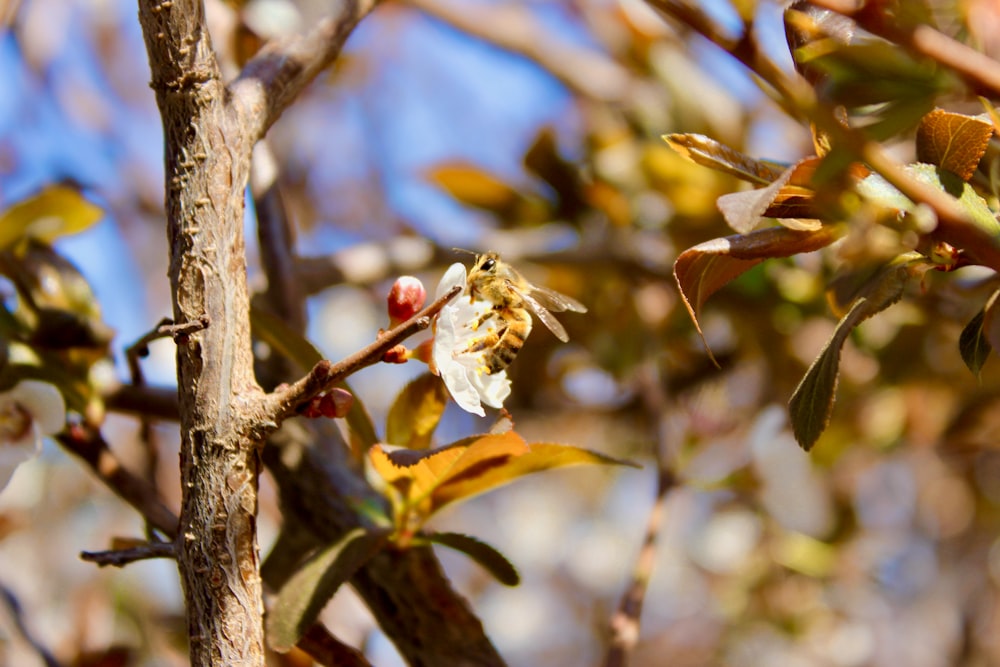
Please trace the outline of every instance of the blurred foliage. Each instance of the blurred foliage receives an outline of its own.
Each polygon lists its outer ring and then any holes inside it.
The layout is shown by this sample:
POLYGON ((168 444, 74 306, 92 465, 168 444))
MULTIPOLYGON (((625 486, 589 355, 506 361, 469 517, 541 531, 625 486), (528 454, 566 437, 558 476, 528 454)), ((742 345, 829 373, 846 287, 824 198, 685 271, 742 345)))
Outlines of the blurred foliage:
MULTIPOLYGON (((629 83, 615 103, 587 98, 567 84, 571 102, 514 131, 492 97, 464 89, 458 64, 504 27, 488 20, 473 38, 447 42, 428 15, 400 3, 383 6, 369 19, 343 61, 276 125, 269 138, 304 256, 401 235, 424 238, 434 250, 413 271, 436 280, 458 245, 497 250, 531 279, 585 302, 588 316, 566 319, 571 341, 563 347, 539 326, 510 368, 517 433, 478 436, 444 451, 431 449, 476 429, 446 410, 437 383, 422 377, 359 374, 351 389, 358 398, 346 420, 356 459, 378 458, 395 504, 386 522, 429 530, 407 535, 459 548, 507 584, 521 577, 528 585, 507 591, 477 569, 445 561, 511 664, 592 665, 603 650, 602 628, 624 587, 653 495, 637 472, 523 482, 431 517, 447 501, 485 491, 486 484, 441 498, 447 477, 417 474, 491 441, 568 442, 609 457, 669 468, 679 480, 667 499, 634 665, 778 665, 976 665, 1000 663, 994 635, 1000 610, 1000 374, 995 273, 929 236, 929 217, 831 135, 814 129, 778 93, 719 57, 693 31, 631 2, 587 2, 517 5, 550 20, 550 47, 582 41, 617 67, 629 83), (422 142, 439 144, 407 163, 388 124, 399 115, 439 119, 445 128, 422 142), (403 46, 423 30, 441 42, 449 56, 413 64, 403 46), (401 74, 420 85, 426 107, 400 107, 401 74), (381 447, 375 423, 386 423, 384 441, 422 449, 400 454, 381 447), (420 190, 416 205, 398 193, 420 190)), ((808 29, 791 48, 824 109, 897 155, 913 178, 953 195, 983 233, 995 236, 1000 148, 991 104, 986 111, 953 72, 854 29, 834 33, 798 17, 808 29)), ((0 238, 6 289, 0 324, 4 346, 3 386, 39 375, 62 388, 75 411, 96 416, 100 396, 89 373, 114 344, 89 284, 59 248, 61 235, 86 230, 100 215, 75 187, 60 184, 23 203, 4 200, 0 238)), ((86 475, 56 470, 46 486, 55 490, 28 521, 24 509, 2 509, 4 560, 18 558, 25 582, 48 578, 91 597, 23 593, 27 619, 100 608, 107 627, 66 638, 53 626, 41 636, 70 664, 126 644, 133 664, 184 664, 183 651, 154 621, 176 615, 127 590, 112 593, 31 554, 51 554, 51 535, 78 534, 84 502, 104 513, 81 539, 97 541, 109 530, 111 507, 66 483, 86 475)), ((59 89, 59 42, 38 27, 51 5, 34 0, 12 19, 11 40, 52 98, 88 101, 60 109, 94 135, 127 147, 131 133, 115 134, 114 114, 152 114, 141 47, 109 27, 98 6, 76 6, 85 43, 112 85, 59 89)), ((381 322, 376 306, 399 258, 366 255, 364 280, 339 265, 339 281, 312 302, 311 342, 263 308, 255 308, 254 331, 263 346, 305 368, 333 350, 353 324, 367 343, 381 322)), ((163 175, 132 152, 108 150, 87 157, 110 160, 112 177, 91 176, 142 272, 131 280, 158 286, 165 272, 159 185, 163 175)), ((901 5, 901 13, 997 56, 995 5, 985 0, 901 5)), ((289 593, 284 642, 323 607, 301 590, 325 600, 350 571, 330 569, 351 539, 318 552, 289 593)), ((260 19, 263 1, 211 5, 232 18, 232 26, 213 26, 216 47, 234 63, 243 62, 282 23, 260 19)), ((319 617, 359 645, 374 631, 340 595, 319 617)), ((770 4, 740 2, 732 17, 752 17, 761 43, 774 44, 784 28, 770 4)), ((545 58, 502 54, 499 67, 549 71, 545 58)), ((324 7, 301 1, 284 5, 305 26, 324 7)), ((173 502, 170 450, 153 476, 173 502)), ((12 138, 0 136, 3 161, 30 163, 12 138)), ((260 523, 276 527, 282 519, 265 491, 260 523)), ((160 293, 150 298, 148 325, 170 307, 160 293)), ((35 657, 12 640, 10 664, 35 657)), ((135 435, 119 427, 122 446, 135 435)))

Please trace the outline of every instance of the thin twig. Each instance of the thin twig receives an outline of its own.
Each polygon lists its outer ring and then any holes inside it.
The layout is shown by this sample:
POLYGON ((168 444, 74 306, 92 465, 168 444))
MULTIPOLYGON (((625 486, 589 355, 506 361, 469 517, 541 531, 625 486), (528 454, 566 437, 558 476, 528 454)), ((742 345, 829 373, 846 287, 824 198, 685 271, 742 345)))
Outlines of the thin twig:
POLYGON ((140 416, 144 415, 166 421, 179 421, 179 402, 176 388, 127 385, 122 385, 117 387, 109 394, 103 397, 107 410, 140 416))
POLYGON ((176 545, 172 542, 149 542, 143 545, 127 549, 111 550, 96 552, 81 552, 80 559, 95 563, 101 567, 109 566, 122 567, 135 561, 159 558, 176 558, 176 545))
MULTIPOLYGON (((125 350, 126 359, 133 387, 145 387, 145 379, 141 366, 140 359, 149 356, 149 343, 160 338, 169 337, 178 340, 194 332, 205 328, 208 324, 207 320, 203 320, 175 325, 170 318, 163 318, 151 331, 143 335, 125 350)), ((144 410, 137 413, 140 424, 140 440, 144 445, 146 456, 143 468, 144 477, 147 483, 156 491, 156 475, 159 457, 152 427, 152 415, 144 410)), ((147 536, 152 537, 153 527, 147 524, 147 536)))
POLYGON ((5 603, 17 632, 31 647, 38 655, 47 667, 60 667, 60 663, 51 652, 36 639, 26 625, 22 606, 14 593, 5 586, 0 585, 0 599, 5 603))
POLYGON ((66 450, 84 460, 104 484, 136 509, 154 528, 170 538, 176 537, 178 521, 177 516, 165 506, 154 490, 143 480, 127 470, 109 448, 99 431, 82 424, 71 427, 56 437, 66 450))
POLYGON ((266 418, 277 424, 293 414, 299 406, 361 369, 379 362, 387 351, 412 335, 429 327, 434 316, 461 291, 462 286, 455 286, 448 292, 408 320, 380 336, 376 341, 335 364, 323 359, 304 377, 293 384, 284 386, 268 395, 264 412, 266 418))
POLYGON ((308 34, 266 44, 245 66, 240 76, 229 86, 235 110, 242 116, 240 122, 252 139, 259 139, 310 82, 336 59, 348 37, 360 20, 374 8, 380 0, 345 0, 338 3, 340 10, 337 16, 324 19, 308 34))
POLYGON ((658 472, 656 498, 648 516, 643 543, 634 565, 631 582, 621 599, 617 610, 610 620, 609 627, 611 634, 610 644, 605 658, 604 667, 625 667, 638 642, 642 608, 656 559, 658 538, 667 497, 678 484, 678 479, 668 459, 667 429, 665 425, 669 408, 667 398, 662 386, 660 375, 652 361, 640 369, 636 378, 643 404, 656 440, 655 455, 658 472))
POLYGON ((579 95, 603 102, 618 102, 627 98, 629 90, 634 87, 634 81, 627 69, 598 51, 569 44, 553 36, 552 31, 544 29, 526 5, 475 3, 473 9, 466 3, 449 0, 406 0, 407 4, 474 37, 526 58, 550 73, 570 90, 579 95))
POLYGON ((813 5, 836 12, 854 19, 865 30, 905 47, 913 53, 933 60, 953 70, 977 93, 990 97, 1000 97, 1000 63, 985 54, 958 41, 925 24, 908 25, 887 13, 883 3, 857 2, 853 0, 812 0, 813 5))
POLYGON ((267 288, 264 297, 272 310, 295 331, 305 331, 305 311, 300 287, 295 279, 294 254, 294 242, 292 228, 273 164, 274 158, 266 139, 259 142, 255 149, 252 166, 251 178, 257 222, 257 233, 263 271, 267 277, 267 288))

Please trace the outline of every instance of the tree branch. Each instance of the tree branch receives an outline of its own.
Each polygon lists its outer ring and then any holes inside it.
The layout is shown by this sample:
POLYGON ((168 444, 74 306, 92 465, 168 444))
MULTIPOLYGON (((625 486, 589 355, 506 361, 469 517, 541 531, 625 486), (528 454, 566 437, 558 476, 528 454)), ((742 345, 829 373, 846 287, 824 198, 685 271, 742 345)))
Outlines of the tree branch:
POLYGON ((176 548, 174 542, 150 542, 133 548, 93 552, 82 552, 80 556, 82 560, 95 563, 100 567, 112 566, 121 568, 130 563, 141 560, 160 558, 176 558, 176 548))
POLYGON ((109 448, 98 430, 81 425, 72 427, 59 434, 56 439, 67 451, 83 460, 103 483, 134 508, 145 518, 147 522, 166 536, 172 538, 177 535, 178 518, 162 501, 145 481, 127 470, 109 448))
POLYGON ((335 4, 340 8, 336 15, 322 21, 308 34, 265 45, 244 67, 240 75, 230 86, 234 106, 241 117, 240 122, 253 140, 262 138, 269 128, 310 82, 336 59, 348 37, 359 22, 375 7, 379 0, 341 0, 335 4))
POLYGON ((725 50, 775 89, 781 97, 784 107, 795 115, 809 120, 830 136, 833 142, 848 149, 861 161, 866 163, 912 201, 927 205, 937 216, 938 226, 929 236, 963 250, 972 262, 1000 271, 1000 239, 979 228, 967 215, 955 199, 946 193, 911 177, 898 162, 889 157, 878 143, 867 138, 861 130, 845 126, 836 116, 833 110, 819 100, 811 85, 801 75, 788 75, 756 48, 750 24, 744 26, 744 34, 736 40, 729 37, 700 9, 678 0, 647 0, 648 4, 680 22, 725 50))
POLYGON ((325 359, 317 363, 307 375, 293 384, 285 386, 268 395, 269 403, 263 414, 265 420, 279 424, 286 418, 294 414, 299 406, 361 369, 379 362, 388 350, 419 331, 427 328, 436 314, 462 290, 461 286, 455 286, 448 292, 408 320, 380 336, 376 341, 334 364, 325 359))
POLYGON ((633 568, 632 579, 609 623, 611 634, 610 644, 605 658, 604 667, 626 667, 639 639, 641 614, 645 597, 657 555, 657 541, 668 496, 679 482, 668 459, 667 422, 670 416, 667 398, 662 386, 662 378, 651 360, 639 372, 637 379, 638 389, 657 444, 655 450, 658 474, 656 498, 648 516, 643 544, 633 568))
POLYGON ((887 14, 884 4, 850 0, 811 0, 813 5, 830 10, 851 18, 864 29, 887 40, 903 46, 916 55, 932 59, 957 73, 976 93, 993 98, 1000 97, 1000 63, 986 55, 944 34, 928 25, 908 25, 887 14))
POLYGON ((628 70, 595 49, 577 47, 554 38, 550 31, 544 30, 527 7, 522 5, 475 3, 475 9, 469 9, 469 3, 458 3, 447 0, 405 0, 407 4, 455 28, 512 53, 525 57, 551 74, 570 90, 579 95, 603 102, 618 102, 627 98, 629 91, 635 83, 628 70))

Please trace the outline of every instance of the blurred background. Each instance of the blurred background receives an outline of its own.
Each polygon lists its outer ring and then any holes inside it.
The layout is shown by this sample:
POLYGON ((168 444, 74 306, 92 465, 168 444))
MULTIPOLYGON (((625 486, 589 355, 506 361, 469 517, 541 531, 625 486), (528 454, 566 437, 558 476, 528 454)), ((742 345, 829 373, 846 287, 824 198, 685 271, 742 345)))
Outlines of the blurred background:
MULTIPOLYGON (((519 482, 444 512, 433 527, 473 534, 504 552, 523 574, 521 587, 505 588, 464 557, 438 549, 448 572, 510 665, 568 667, 598 663, 607 647, 609 620, 628 585, 656 497, 658 460, 678 475, 656 527, 659 539, 634 665, 855 666, 1000 665, 1000 540, 999 364, 991 360, 977 380, 958 356, 958 335, 985 299, 982 272, 931 273, 905 300, 862 325, 846 346, 832 425, 809 455, 791 437, 784 404, 836 325, 823 293, 840 260, 836 250, 763 263, 712 297, 701 322, 721 368, 712 366, 675 289, 671 269, 679 251, 730 232, 715 206, 716 197, 741 188, 737 180, 683 160, 659 138, 671 132, 699 132, 753 156, 789 162, 814 152, 808 129, 781 112, 747 72, 708 42, 675 28, 638 0, 415 1, 383 3, 353 34, 343 55, 269 131, 266 149, 296 228, 297 280, 310 295, 308 338, 335 360, 369 343, 387 322, 384 299, 396 275, 414 273, 432 290, 448 264, 468 259, 450 249, 497 250, 530 278, 582 301, 590 312, 560 316, 572 339, 564 346, 539 325, 510 370, 514 390, 507 406, 526 439, 577 445, 638 461, 643 469, 570 469, 519 482)), ((135 3, 113 0, 9 0, 0 3, 0 210, 59 180, 77 183, 107 214, 98 225, 55 244, 85 275, 115 336, 112 346, 119 377, 128 378, 122 350, 171 312, 163 202, 162 139, 135 3)), ((104 549, 114 537, 142 535, 142 520, 51 441, 40 458, 21 467, 0 499, 0 665, 44 666, 46 652, 61 665, 186 665, 182 595, 173 562, 152 560, 108 572, 78 559, 79 551, 104 549)), ((302 31, 330 10, 319 0, 207 0, 213 42, 232 75, 262 40, 302 31)), ((177 424, 156 423, 149 454, 133 418, 110 414, 104 432, 116 454, 137 467, 153 465, 160 493, 178 508, 177 424)), ((403 664, 361 603, 344 589, 321 617, 341 639, 361 647, 379 667, 403 664)), ((791 69, 778 4, 712 1, 703 8, 726 30, 752 14, 759 41, 780 66, 791 69)), ((425 367, 375 365, 351 380, 378 426, 397 392, 425 367)), ((143 366, 148 383, 175 387, 173 345, 159 340, 143 366)), ((261 478, 260 547, 267 554, 281 520, 267 473, 261 478)), ((488 429, 491 423, 450 406, 438 436, 441 443, 488 429)), ((984 3, 947 3, 958 32, 971 15, 985 36, 997 18, 984 3)), ((264 289, 252 204, 246 218, 251 286, 264 289)))

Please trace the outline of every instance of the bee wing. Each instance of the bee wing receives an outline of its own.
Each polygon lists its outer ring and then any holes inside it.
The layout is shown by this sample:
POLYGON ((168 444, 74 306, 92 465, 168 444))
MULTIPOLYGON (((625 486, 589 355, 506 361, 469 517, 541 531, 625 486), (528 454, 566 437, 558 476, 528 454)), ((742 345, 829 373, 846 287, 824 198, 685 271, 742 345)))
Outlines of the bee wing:
POLYGON ((524 302, 529 308, 541 321, 560 341, 567 342, 569 337, 566 331, 559 321, 540 303, 531 295, 524 292, 518 292, 524 302))
POLYGON ((587 308, 575 299, 551 289, 535 285, 531 285, 531 296, 540 304, 552 311, 558 312, 569 311, 583 313, 587 312, 587 308))

